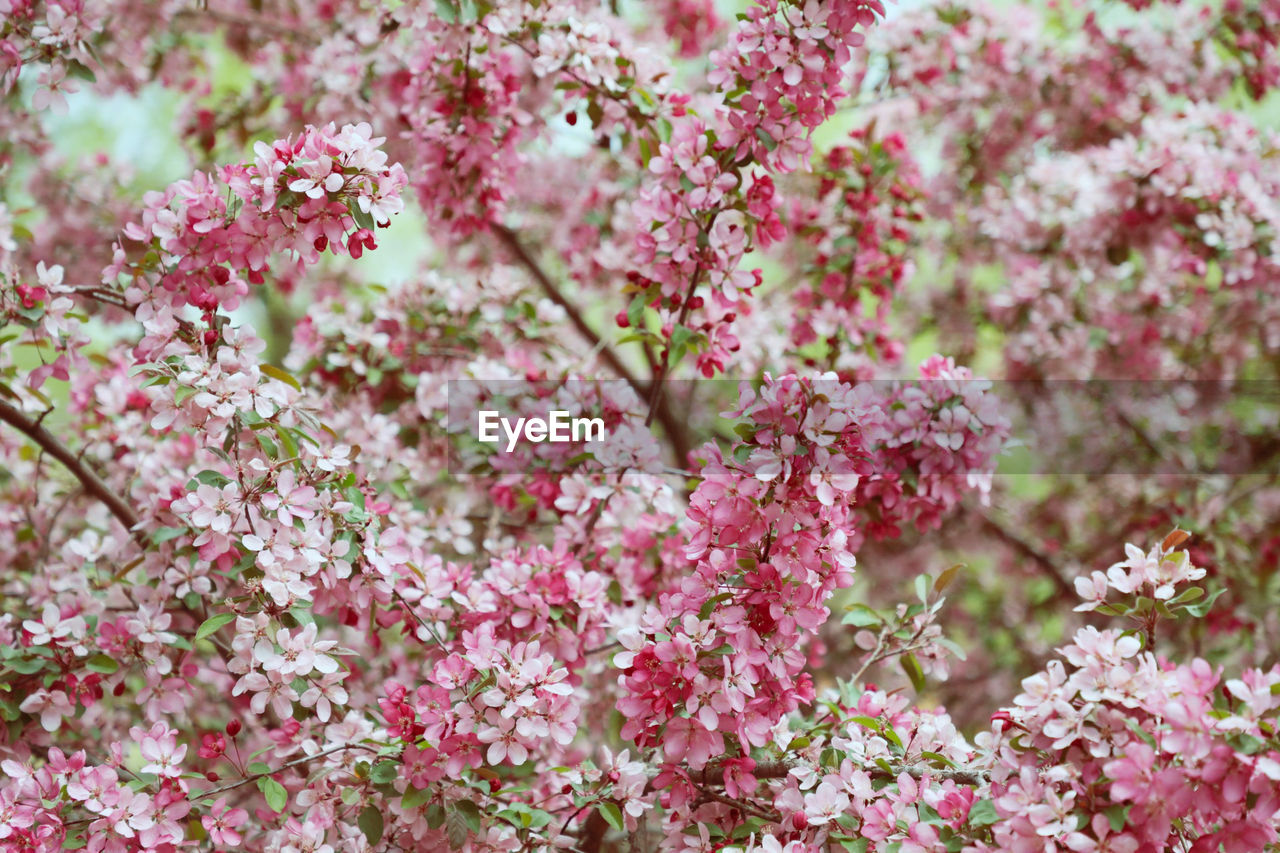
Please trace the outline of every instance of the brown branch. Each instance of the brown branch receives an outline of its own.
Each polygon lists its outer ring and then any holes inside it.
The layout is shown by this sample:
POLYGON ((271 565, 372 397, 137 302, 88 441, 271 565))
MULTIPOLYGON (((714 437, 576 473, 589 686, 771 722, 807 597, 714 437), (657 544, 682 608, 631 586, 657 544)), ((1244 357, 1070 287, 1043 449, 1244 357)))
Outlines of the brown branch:
POLYGON ((531 275, 548 298, 564 310, 577 331, 600 352, 601 356, 613 371, 623 378, 643 397, 647 390, 642 382, 626 366, 612 349, 602 342, 599 336, 587 323, 575 305, 565 298, 546 273, 528 251, 514 231, 500 224, 494 224, 490 226, 505 247, 531 275))
POLYGON ((0 421, 7 423, 28 437, 46 453, 59 461, 78 479, 86 493, 96 498, 108 508, 132 536, 141 540, 141 533, 133 529, 140 523, 136 512, 90 468, 75 454, 39 423, 28 418, 23 412, 6 402, 0 400, 0 421))
POLYGON ((250 774, 244 778, 228 784, 202 792, 198 792, 196 796, 201 798, 208 797, 231 790, 283 771, 344 750, 357 749, 378 753, 377 749, 367 744, 355 743, 346 743, 330 747, 313 754, 289 761, 274 769, 266 772, 250 774))
POLYGON ((636 392, 641 399, 648 399, 650 408, 645 424, 650 425, 656 414, 671 442, 678 466, 687 465, 689 442, 683 425, 675 417, 670 408, 668 397, 662 391, 661 377, 648 385, 636 376, 590 326, 576 306, 564 296, 512 229, 500 224, 491 224, 491 229, 503 245, 530 274, 548 299, 564 310, 576 330, 600 355, 611 370, 626 381, 636 392))
MULTIPOLYGON (((894 780, 904 773, 915 778, 920 778, 927 774, 933 779, 950 780, 961 784, 980 785, 986 783, 986 774, 978 770, 937 768, 923 765, 899 765, 888 771, 878 766, 864 768, 871 778, 894 780)), ((759 762, 750 774, 758 779, 773 779, 786 777, 796 765, 789 761, 759 762)), ((724 767, 718 764, 712 764, 700 771, 690 772, 689 777, 696 785, 712 785, 723 784, 724 767)))
POLYGON ((1067 578, 1064 570, 1052 559, 1029 542, 1006 528, 993 518, 980 510, 975 509, 971 511, 979 518, 983 527, 1016 552, 1034 561, 1053 582, 1060 596, 1071 598, 1076 596, 1074 585, 1067 578))
MULTIPOLYGON (((649 410, 646 420, 646 425, 650 424, 660 409, 665 408, 665 397, 663 386, 670 369, 670 356, 671 348, 668 343, 664 348, 658 372, 652 381, 649 399, 649 410)), ((684 297, 680 314, 676 322, 677 327, 684 325, 691 310, 691 303, 701 278, 703 269, 700 261, 691 276, 688 289, 684 297)), ((686 464, 687 460, 681 458, 680 465, 686 464)))

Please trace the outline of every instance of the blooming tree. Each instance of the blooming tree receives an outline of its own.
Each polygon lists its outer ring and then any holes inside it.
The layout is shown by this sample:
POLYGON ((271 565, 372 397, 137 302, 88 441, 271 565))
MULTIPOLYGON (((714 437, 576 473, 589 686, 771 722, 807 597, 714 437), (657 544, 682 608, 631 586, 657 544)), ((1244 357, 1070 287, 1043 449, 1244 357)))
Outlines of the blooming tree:
POLYGON ((1265 129, 1280 70, 1276 0, 1001 7, 950 1, 887 15, 879 0, 755 0, 735 16, 709 0, 381 3, 364 0, 0 0, 0 568, 0 849, 171 851, 569 850, 1202 853, 1280 850, 1280 491, 1274 396, 1242 393, 1280 380, 1280 140, 1265 129), (184 175, 68 144, 68 130, 96 99, 170 110, 184 175), (488 445, 471 428, 482 407, 530 421, 555 410, 600 419, 605 437, 488 445), (1008 460, 1029 443, 1040 469, 1011 474, 1008 460))

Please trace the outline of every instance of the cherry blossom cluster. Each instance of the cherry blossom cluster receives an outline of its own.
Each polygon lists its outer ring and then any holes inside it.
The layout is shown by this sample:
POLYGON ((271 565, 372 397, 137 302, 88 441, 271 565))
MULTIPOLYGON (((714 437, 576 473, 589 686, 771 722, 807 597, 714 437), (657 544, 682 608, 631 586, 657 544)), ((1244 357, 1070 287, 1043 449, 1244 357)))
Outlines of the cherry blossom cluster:
MULTIPOLYGON (((1142 634, 1090 627, 1083 628, 1043 672, 1026 679, 1013 707, 993 718, 993 731, 980 742, 993 756, 991 796, 1001 820, 994 827, 995 845, 976 849, 1137 851, 1182 846, 1194 850, 1259 851, 1276 842, 1280 800, 1280 750, 1275 726, 1280 707, 1280 668, 1248 669, 1233 678, 1201 658, 1179 665, 1155 653, 1150 646, 1154 631, 1142 634)), ((1186 536, 1178 531, 1148 553, 1127 545, 1129 560, 1108 570, 1118 589, 1144 592, 1154 585, 1159 601, 1171 600, 1162 592, 1198 575, 1184 551, 1175 550, 1186 536)))
POLYGON ((858 501, 866 518, 864 533, 877 538, 898 538, 905 523, 924 529, 937 527, 943 515, 956 506, 967 492, 975 492, 984 503, 990 490, 996 460, 1009 436, 1010 423, 988 381, 975 379, 969 369, 956 366, 953 360, 935 355, 920 365, 920 382, 888 382, 879 404, 886 417, 879 440, 873 444, 874 472, 858 483, 858 501))
POLYGON ((44 2, 13 1, 6 4, 0 28, 0 92, 8 93, 16 87, 25 69, 39 69, 31 105, 38 111, 49 109, 64 113, 68 110, 65 94, 79 90, 76 77, 85 76, 93 80, 93 69, 99 65, 92 48, 94 38, 106 21, 110 6, 105 0, 51 0, 44 2))
MULTIPOLYGON (((628 292, 637 292, 632 305, 659 309, 661 334, 656 340, 668 368, 690 348, 698 353, 697 366, 706 377, 721 371, 741 344, 729 328, 739 313, 748 310, 740 296, 751 292, 761 281, 759 273, 739 268, 754 239, 767 246, 782 227, 776 214, 781 202, 769 173, 789 173, 809 163, 809 135, 831 115, 844 92, 838 87, 852 50, 863 42, 862 30, 884 13, 879 3, 860 0, 826 6, 768 2, 753 5, 724 49, 713 52, 709 82, 724 92, 725 103, 709 119, 680 113, 672 131, 648 160, 647 169, 658 179, 642 189, 634 211, 635 254, 628 292), (690 313, 701 309, 703 321, 690 327, 690 313), (754 162, 763 168, 750 175, 742 170, 754 162)), ((626 326, 639 326, 639 317, 627 313, 626 326)))
POLYGON ((813 685, 801 671, 803 647, 827 617, 825 602, 834 590, 851 583, 855 549, 867 533, 887 536, 897 518, 928 526, 967 489, 981 486, 1003 437, 980 382, 965 397, 958 396, 967 376, 940 362, 928 362, 922 374, 947 390, 926 392, 930 384, 893 388, 886 399, 871 385, 849 386, 829 376, 813 381, 787 377, 765 383, 758 396, 745 389, 736 412, 743 441, 726 455, 711 447, 690 502, 687 556, 696 562, 694 572, 658 598, 659 606, 646 611, 639 629, 622 640, 628 650, 615 657, 626 693, 617 706, 627 720, 622 733, 642 745, 662 739, 665 758, 701 770, 712 757, 765 745, 779 716, 813 700, 813 685), (914 490, 901 484, 908 465, 918 465, 914 490), (982 439, 968 443, 965 434, 975 427, 982 439))
POLYGON ((385 82, 387 106, 406 128, 404 146, 424 168, 413 176, 413 185, 422 208, 460 238, 502 221, 508 196, 515 192, 514 178, 523 172, 527 158, 521 149, 549 132, 537 110, 561 110, 566 122, 575 126, 583 113, 601 137, 653 134, 649 124, 662 109, 670 67, 646 47, 633 42, 609 25, 611 18, 599 12, 569 5, 497 6, 479 20, 434 18, 405 22, 416 40, 402 70, 385 82))
MULTIPOLYGON (((160 311, 167 301, 172 308, 191 305, 208 314, 219 308, 236 308, 252 283, 261 283, 270 258, 287 252, 305 263, 315 263, 322 252, 359 257, 366 248, 376 247, 372 227, 385 224, 404 207, 399 193, 408 180, 399 164, 387 165, 387 158, 368 124, 345 125, 340 131, 332 124, 272 143, 257 143, 254 163, 223 167, 216 178, 200 172, 160 193, 150 194, 140 223, 131 223, 124 231, 125 238, 146 244, 161 253, 164 273, 148 284, 157 291, 173 294, 166 301, 145 292, 127 294, 134 303, 150 295, 160 311), (234 200, 229 202, 223 187, 230 189, 234 200)), ((119 246, 115 262, 104 272, 104 282, 111 286, 123 274, 136 280, 148 267, 131 264, 119 246)))
POLYGON ((852 132, 850 145, 832 147, 815 167, 816 193, 793 193, 786 226, 812 246, 803 258, 804 287, 789 295, 797 315, 790 331, 793 346, 819 364, 859 379, 872 379, 876 364, 897 365, 904 349, 888 322, 898 289, 912 272, 906 249, 914 242, 914 225, 921 219, 919 174, 900 134, 873 139, 863 127, 852 132))
POLYGON ((765 1, 752 6, 724 49, 712 53, 713 70, 708 80, 722 88, 732 106, 721 142, 738 159, 748 155, 772 171, 788 172, 802 167, 810 155, 809 133, 830 117, 844 92, 841 88, 843 69, 850 63, 852 50, 863 43, 865 30, 885 14, 879 0, 854 0, 830 4, 765 1))
POLYGON ((1011 271, 1009 286, 992 298, 992 317, 1012 327, 1009 358, 1017 373, 1138 378, 1175 378, 1186 374, 1184 349, 1199 349, 1202 337, 1218 324, 1257 330, 1211 348, 1200 360, 1202 376, 1229 377, 1256 352, 1250 342, 1269 347, 1279 328, 1274 306, 1278 278, 1271 252, 1280 212, 1274 201, 1274 175, 1266 160, 1276 143, 1232 115, 1202 107, 1182 116, 1148 118, 1137 132, 1102 146, 1036 159, 1004 192, 993 187, 975 215, 1011 271), (1236 287, 1259 295, 1260 306, 1231 298, 1236 287))

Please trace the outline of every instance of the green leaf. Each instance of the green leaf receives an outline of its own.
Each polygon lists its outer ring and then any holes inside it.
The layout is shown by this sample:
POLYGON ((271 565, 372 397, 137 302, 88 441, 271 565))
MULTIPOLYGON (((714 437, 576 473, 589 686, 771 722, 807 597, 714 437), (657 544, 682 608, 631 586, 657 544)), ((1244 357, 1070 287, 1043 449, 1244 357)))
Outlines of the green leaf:
POLYGON ((946 757, 938 753, 930 751, 922 751, 921 755, 925 758, 940 764, 945 767, 952 768, 956 766, 954 762, 946 757))
POLYGON ((479 808, 472 800, 463 800, 458 802, 454 805, 454 809, 460 816, 470 830, 474 833, 480 832, 482 827, 482 816, 479 808))
POLYGON ((45 668, 47 661, 44 657, 36 657, 8 662, 5 664, 13 671, 19 674, 28 675, 36 673, 45 668))
POLYGON ((927 575, 918 575, 915 580, 914 584, 916 593, 921 603, 927 603, 929 587, 929 579, 927 575))
POLYGON ((755 134, 767 151, 772 151, 776 149, 777 143, 771 135, 758 125, 755 129, 755 134))
POLYGON ((269 807, 277 813, 283 812, 287 804, 288 798, 287 792, 283 785, 267 775, 258 780, 257 786, 264 796, 269 807))
POLYGON ((92 83, 96 83, 97 79, 95 74, 91 69, 79 62, 74 60, 66 65, 69 76, 92 83))
POLYGON ((436 0, 435 7, 437 17, 446 23, 451 24, 456 23, 458 17, 456 7, 448 0, 436 0))
POLYGON ((926 685, 925 677, 918 661, 913 654, 908 653, 902 656, 901 661, 902 668, 909 678, 914 689, 918 692, 923 692, 926 685))
POLYGON ((952 584, 965 564, 961 563, 957 563, 943 571, 938 577, 934 583, 934 591, 940 593, 952 584))
MULTIPOLYGON (((417 788, 411 785, 406 788, 400 807, 405 811, 417 808, 430 799, 432 795, 430 791, 417 788)), ((443 812, 441 812, 441 818, 443 818, 443 812)))
POLYGON ((225 625, 235 620, 237 614, 231 613, 219 613, 211 617, 201 624, 197 630, 194 638, 197 642, 210 636, 225 625))
POLYGON ((1206 599, 1198 603, 1184 606, 1185 611, 1194 617, 1201 618, 1207 614, 1216 600, 1227 591, 1225 588, 1220 588, 1213 593, 1206 599))
POLYGON ((866 627, 881 624, 881 618, 874 610, 865 604, 857 603, 848 606, 848 611, 842 619, 842 624, 858 627, 866 627))
POLYGON ((379 808, 372 804, 365 807, 360 813, 357 820, 357 824, 371 845, 375 845, 379 843, 383 835, 384 825, 383 817, 379 808))
POLYGON ((1185 590, 1167 603, 1171 606, 1188 603, 1202 598, 1206 591, 1200 587, 1194 586, 1185 590))
POLYGON ((621 831, 625 831, 625 822, 620 808, 615 803, 606 801, 598 804, 597 810, 607 823, 615 829, 621 831))
POLYGON ((998 821, 999 817, 991 800, 980 800, 971 806, 968 816, 968 822, 970 826, 979 827, 993 825, 998 821))
POLYGON ((88 659, 86 666, 90 671, 103 674, 113 674, 119 670, 119 663, 113 658, 105 654, 96 654, 88 659))
POLYGON ((194 479, 200 483, 206 485, 210 485, 216 488, 221 488, 230 482, 229 478, 218 472, 206 469, 196 474, 194 479))
POLYGON ((373 766, 370 775, 370 779, 376 784, 387 784, 393 781, 397 777, 398 773, 397 765, 393 762, 389 761, 380 761, 373 766))
POLYGON ((349 206, 349 211, 357 227, 372 231, 377 226, 371 215, 360 208, 357 203, 352 202, 349 206))
POLYGON ((259 367, 263 373, 270 377, 283 382, 291 386, 297 390, 301 391, 302 387, 298 380, 286 371, 282 369, 269 364, 264 364, 259 367))
POLYGON ((1107 817, 1112 832, 1119 832, 1123 830, 1126 824, 1128 812, 1132 805, 1120 804, 1115 804, 1102 810, 1107 817))
POLYGON ((1156 747, 1156 742, 1153 736, 1141 728, 1137 722, 1127 716, 1122 719, 1132 733, 1142 740, 1149 746, 1156 747))
POLYGON ((469 834, 467 824, 459 813, 455 810, 446 812, 446 831, 451 849, 457 850, 462 849, 466 842, 469 834))
POLYGON ((645 293, 639 293, 633 297, 627 309, 627 319, 630 328, 639 329, 648 303, 645 293))
POLYGON ((151 536, 153 543, 160 544, 177 538, 187 534, 188 530, 182 527, 162 527, 153 532, 151 536))

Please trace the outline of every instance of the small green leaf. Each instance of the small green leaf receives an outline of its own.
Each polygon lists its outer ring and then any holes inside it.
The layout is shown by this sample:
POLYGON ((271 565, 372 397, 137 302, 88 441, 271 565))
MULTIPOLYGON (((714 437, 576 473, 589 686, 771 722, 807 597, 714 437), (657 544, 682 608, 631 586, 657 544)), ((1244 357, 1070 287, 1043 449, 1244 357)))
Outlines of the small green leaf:
POLYGON ((384 825, 383 817, 378 807, 372 804, 365 807, 358 816, 357 823, 362 832, 371 845, 375 845, 379 843, 383 835, 384 825))
POLYGON ((406 811, 417 808, 427 801, 431 798, 431 792, 428 790, 419 789, 411 785, 406 788, 401 803, 401 808, 406 811))
POLYGON ((283 785, 267 775, 258 780, 257 786, 264 796, 269 807, 277 813, 283 812, 287 804, 288 798, 287 792, 283 785))
POLYGON ((398 775, 397 765, 393 762, 389 761, 380 761, 373 766, 370 775, 370 779, 376 784, 387 784, 393 781, 398 775))
POLYGON ((264 364, 259 367, 263 373, 270 377, 283 382, 291 386, 297 390, 301 391, 302 387, 298 380, 286 371, 282 369, 269 364, 264 364))
POLYGON ((1195 604, 1185 606, 1185 611, 1192 616, 1197 618, 1201 618, 1207 614, 1217 599, 1226 592, 1225 587, 1217 590, 1207 598, 1195 604))
POLYGON ((202 484, 209 485, 220 488, 228 484, 231 481, 224 475, 215 471, 206 469, 196 474, 194 479, 202 484))
POLYGON ((188 530, 181 527, 164 527, 158 529, 151 534, 152 541, 156 544, 160 544, 177 538, 187 534, 188 530))
POLYGON ((195 636, 196 641, 204 639, 210 636, 225 625, 235 620, 237 614, 231 613, 220 613, 214 615, 201 624, 197 630, 195 636))
POLYGON ((635 329, 639 329, 641 324, 648 301, 645 293, 639 293, 633 297, 627 309, 627 318, 629 327, 635 329))
POLYGON ((6 664, 10 669, 19 674, 28 675, 36 673, 45 668, 47 661, 44 657, 35 657, 33 658, 25 659, 7 662, 6 664))
POLYGON ((943 571, 938 577, 934 583, 934 591, 940 593, 952 584, 965 564, 961 563, 957 563, 943 571))
POLYGON ((1000 819, 991 800, 980 800, 971 806, 968 816, 968 822, 970 826, 979 827, 993 825, 1000 819))
POLYGON ((357 203, 352 202, 349 206, 349 211, 357 227, 371 231, 377 226, 371 215, 360 208, 357 203))
POLYGON ((1126 824, 1128 812, 1131 806, 1124 804, 1115 804, 1102 810, 1107 817, 1112 832, 1119 832, 1123 830, 1126 824))
POLYGON ((463 800, 458 802, 454 806, 455 810, 460 816, 470 830, 474 833, 480 832, 482 827, 482 816, 479 808, 472 800, 463 800))
POLYGON ((917 692, 921 692, 925 689, 926 683, 924 675, 919 663, 913 654, 908 653, 902 656, 901 660, 902 668, 909 678, 914 688, 917 692))
POLYGON ((119 670, 119 663, 113 658, 105 654, 97 654, 86 660, 86 666, 90 671, 103 674, 113 674, 119 670))
POLYGON ((435 7, 437 17, 446 23, 451 24, 456 23, 458 16, 456 7, 448 0, 436 0, 435 7))
POLYGON ((597 810, 608 824, 619 831, 625 831, 625 822, 620 808, 615 803, 606 801, 598 804, 597 810))
POLYGON ((842 624, 855 626, 860 628, 881 624, 882 620, 875 610, 864 604, 856 603, 848 606, 848 611, 842 619, 842 624))

